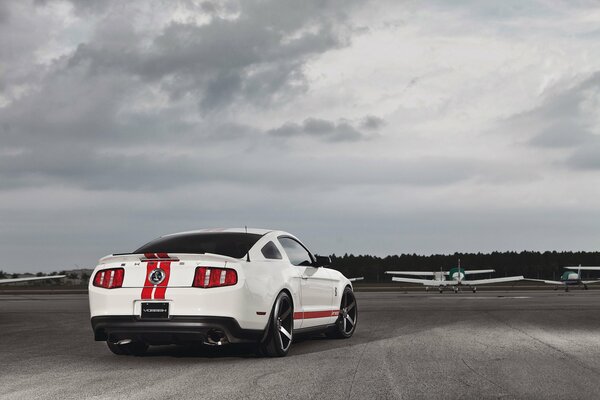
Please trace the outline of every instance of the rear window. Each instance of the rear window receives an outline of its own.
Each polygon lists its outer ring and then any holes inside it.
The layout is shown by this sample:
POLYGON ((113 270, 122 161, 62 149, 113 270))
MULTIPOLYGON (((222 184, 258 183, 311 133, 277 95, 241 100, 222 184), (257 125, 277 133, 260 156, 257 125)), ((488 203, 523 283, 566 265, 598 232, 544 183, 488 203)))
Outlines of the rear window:
POLYGON ((240 258, 244 257, 253 245, 260 239, 262 235, 246 233, 220 232, 213 233, 195 233, 172 235, 156 239, 148 243, 133 252, 136 254, 147 253, 157 253, 161 252, 170 253, 188 253, 195 254, 212 253, 236 258, 240 258))

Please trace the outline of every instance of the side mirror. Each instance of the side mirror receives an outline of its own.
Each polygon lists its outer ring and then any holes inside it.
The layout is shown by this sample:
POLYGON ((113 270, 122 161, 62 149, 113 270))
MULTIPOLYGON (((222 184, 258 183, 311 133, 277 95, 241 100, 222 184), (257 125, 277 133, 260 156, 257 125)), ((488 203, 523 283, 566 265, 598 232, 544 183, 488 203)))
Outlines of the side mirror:
POLYGON ((331 265, 331 260, 329 256, 323 256, 315 255, 315 267, 326 267, 331 265))

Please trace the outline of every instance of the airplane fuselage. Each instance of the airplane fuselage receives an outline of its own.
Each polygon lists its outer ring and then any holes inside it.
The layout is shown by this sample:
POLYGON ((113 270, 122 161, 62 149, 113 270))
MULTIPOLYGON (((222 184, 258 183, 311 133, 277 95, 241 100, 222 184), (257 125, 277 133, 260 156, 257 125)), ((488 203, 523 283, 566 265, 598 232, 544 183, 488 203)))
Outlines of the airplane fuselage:
POLYGON ((569 271, 565 271, 561 276, 560 280, 566 285, 578 285, 582 282, 581 281, 579 274, 575 272, 569 271))

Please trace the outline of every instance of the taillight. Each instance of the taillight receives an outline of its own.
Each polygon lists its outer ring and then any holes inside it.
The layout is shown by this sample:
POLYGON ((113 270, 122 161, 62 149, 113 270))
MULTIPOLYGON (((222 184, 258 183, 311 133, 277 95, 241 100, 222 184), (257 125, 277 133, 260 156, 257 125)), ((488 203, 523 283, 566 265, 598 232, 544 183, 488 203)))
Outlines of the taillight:
POLYGON ((193 284, 193 287, 209 288, 214 287, 219 287, 235 285, 237 282, 237 274, 235 270, 223 268, 201 267, 196 268, 193 284))
POLYGON ((124 275, 124 268, 117 268, 115 269, 107 269, 98 271, 95 276, 93 281, 93 285, 95 286, 109 289, 122 287, 124 275))

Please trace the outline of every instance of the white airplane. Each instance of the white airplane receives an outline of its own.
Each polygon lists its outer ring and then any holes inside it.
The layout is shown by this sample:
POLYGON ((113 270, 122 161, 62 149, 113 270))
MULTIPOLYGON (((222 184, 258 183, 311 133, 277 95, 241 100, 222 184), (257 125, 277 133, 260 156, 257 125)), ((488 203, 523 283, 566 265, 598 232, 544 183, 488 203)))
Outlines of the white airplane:
POLYGON ((4 284, 20 282, 31 281, 39 280, 56 279, 63 278, 66 276, 64 275, 56 275, 52 276, 31 277, 23 278, 14 278, 0 279, 0 284, 4 284))
POLYGON ((588 289, 587 285, 592 284, 599 283, 600 280, 585 280, 585 281, 581 279, 581 272, 586 270, 591 271, 600 271, 600 266, 566 266, 562 268, 568 269, 561 276, 560 281, 548 280, 534 279, 530 279, 526 278, 527 281, 541 282, 552 285, 556 285, 555 289, 561 285, 565 287, 565 291, 569 292, 569 286, 583 286, 584 289, 588 289), (577 272, 572 271, 576 270, 577 272))
POLYGON ((427 288, 436 286, 441 294, 444 287, 452 287, 456 294, 459 290, 459 286, 467 286, 471 288, 474 294, 477 290, 476 286, 481 285, 497 283, 510 282, 523 280, 524 276, 514 276, 497 278, 470 280, 464 279, 468 275, 491 273, 496 271, 494 269, 476 270, 466 270, 461 267, 459 258, 458 266, 447 271, 442 270, 433 272, 415 271, 385 271, 386 274, 397 275, 420 276, 431 276, 433 279, 423 279, 400 277, 392 277, 392 281, 421 284, 427 288))

